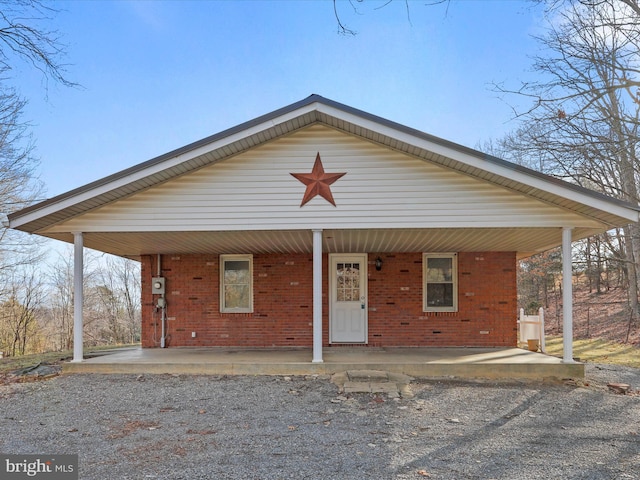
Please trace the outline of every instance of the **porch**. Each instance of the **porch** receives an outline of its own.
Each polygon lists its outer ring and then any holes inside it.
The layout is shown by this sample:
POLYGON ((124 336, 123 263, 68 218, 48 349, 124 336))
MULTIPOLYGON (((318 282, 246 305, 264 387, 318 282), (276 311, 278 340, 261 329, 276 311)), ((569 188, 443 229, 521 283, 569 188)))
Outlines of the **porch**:
POLYGON ((425 378, 453 377, 461 379, 519 379, 534 380, 576 378, 584 378, 584 363, 564 363, 562 359, 518 348, 427 348, 331 347, 323 349, 323 363, 312 363, 312 349, 302 348, 235 348, 201 347, 175 347, 166 349, 154 348, 134 348, 64 364, 63 373, 146 374, 237 375, 327 375, 350 370, 379 370, 425 378))

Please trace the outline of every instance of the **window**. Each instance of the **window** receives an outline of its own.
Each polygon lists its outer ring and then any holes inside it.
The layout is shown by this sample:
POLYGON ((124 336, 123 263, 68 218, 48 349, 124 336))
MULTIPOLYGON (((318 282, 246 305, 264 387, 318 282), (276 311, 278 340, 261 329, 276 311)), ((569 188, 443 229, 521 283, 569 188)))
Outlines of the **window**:
POLYGON ((221 255, 220 260, 220 311, 230 313, 247 313, 253 311, 252 288, 252 255, 221 255))
POLYGON ((435 312, 457 312, 457 254, 446 253, 448 254, 424 254, 423 259, 424 304, 424 311, 435 312))

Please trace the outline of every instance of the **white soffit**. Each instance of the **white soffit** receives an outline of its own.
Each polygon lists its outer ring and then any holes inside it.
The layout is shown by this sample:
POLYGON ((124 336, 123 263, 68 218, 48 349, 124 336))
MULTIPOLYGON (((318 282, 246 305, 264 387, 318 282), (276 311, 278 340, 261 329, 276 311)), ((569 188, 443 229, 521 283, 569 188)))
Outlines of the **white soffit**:
MULTIPOLYGON (((409 229, 323 230, 323 253, 438 252, 447 251, 470 252, 499 251, 514 251, 520 259, 561 244, 562 229, 556 228, 521 229, 517 228, 484 229, 480 228, 457 229, 409 229)), ((84 246, 117 255, 136 259, 145 254, 229 254, 250 252, 256 254, 285 253, 311 253, 313 248, 311 230, 272 231, 194 232, 89 232, 84 234, 84 246)), ((63 241, 73 242, 72 234, 58 233, 47 236, 63 241)), ((593 232, 585 229, 577 229, 574 233, 578 239, 593 232)))

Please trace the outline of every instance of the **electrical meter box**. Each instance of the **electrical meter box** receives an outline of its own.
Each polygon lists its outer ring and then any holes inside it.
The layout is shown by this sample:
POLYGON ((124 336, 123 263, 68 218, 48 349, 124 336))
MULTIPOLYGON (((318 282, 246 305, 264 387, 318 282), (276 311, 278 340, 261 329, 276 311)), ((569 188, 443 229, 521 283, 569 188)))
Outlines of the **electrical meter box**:
POLYGON ((152 294, 164 295, 165 293, 165 278, 163 277, 153 277, 152 280, 152 294))

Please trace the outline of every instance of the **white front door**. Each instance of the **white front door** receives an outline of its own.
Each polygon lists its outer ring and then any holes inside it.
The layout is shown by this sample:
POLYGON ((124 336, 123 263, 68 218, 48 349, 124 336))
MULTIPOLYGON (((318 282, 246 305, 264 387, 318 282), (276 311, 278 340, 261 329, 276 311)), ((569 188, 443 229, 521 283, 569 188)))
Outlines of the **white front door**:
POLYGON ((330 302, 330 343, 367 343, 367 254, 331 254, 329 257, 330 261, 329 280, 330 302))

